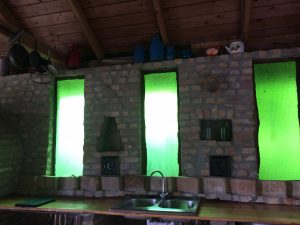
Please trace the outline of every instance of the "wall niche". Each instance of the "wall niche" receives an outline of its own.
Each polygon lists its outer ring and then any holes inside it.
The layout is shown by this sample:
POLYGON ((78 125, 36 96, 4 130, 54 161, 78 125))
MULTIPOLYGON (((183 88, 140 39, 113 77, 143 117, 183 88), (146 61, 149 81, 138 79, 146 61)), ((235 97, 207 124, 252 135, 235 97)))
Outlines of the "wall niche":
POLYGON ((210 141, 208 140, 225 141, 231 141, 232 139, 232 121, 229 119, 217 119, 213 120, 207 119, 204 119, 200 120, 200 126, 201 130, 200 135, 200 139, 210 141))
POLYGON ((123 151, 124 149, 121 137, 120 132, 117 126, 116 119, 113 117, 105 117, 102 125, 99 138, 97 140, 97 148, 98 152, 110 152, 123 151))

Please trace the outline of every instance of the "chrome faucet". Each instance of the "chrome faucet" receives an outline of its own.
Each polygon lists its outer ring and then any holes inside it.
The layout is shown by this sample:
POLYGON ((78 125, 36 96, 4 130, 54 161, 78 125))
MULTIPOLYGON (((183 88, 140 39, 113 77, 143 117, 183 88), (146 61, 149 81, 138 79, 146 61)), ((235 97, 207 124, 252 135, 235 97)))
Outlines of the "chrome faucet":
POLYGON ((151 178, 155 173, 159 173, 161 175, 162 179, 162 192, 160 194, 161 199, 163 202, 168 194, 169 193, 165 192, 165 187, 166 189, 167 185, 166 179, 161 171, 157 170, 155 171, 153 171, 150 176, 150 185, 151 183, 151 178))

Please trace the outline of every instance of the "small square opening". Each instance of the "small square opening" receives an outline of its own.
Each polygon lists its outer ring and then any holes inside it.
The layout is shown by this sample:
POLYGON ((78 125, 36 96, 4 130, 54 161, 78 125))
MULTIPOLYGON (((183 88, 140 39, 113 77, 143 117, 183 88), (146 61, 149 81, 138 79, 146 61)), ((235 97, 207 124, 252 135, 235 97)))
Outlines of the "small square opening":
POLYGON ((229 156, 210 156, 210 176, 216 176, 227 177, 231 177, 231 157, 229 156))

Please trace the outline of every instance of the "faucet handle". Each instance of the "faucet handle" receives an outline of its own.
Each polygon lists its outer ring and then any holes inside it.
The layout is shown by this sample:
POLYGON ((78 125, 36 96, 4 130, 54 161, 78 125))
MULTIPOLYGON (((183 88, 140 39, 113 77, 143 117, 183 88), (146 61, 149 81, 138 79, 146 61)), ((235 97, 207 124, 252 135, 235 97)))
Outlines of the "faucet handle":
POLYGON ((164 193, 164 192, 160 194, 161 199, 164 200, 169 193, 164 193))

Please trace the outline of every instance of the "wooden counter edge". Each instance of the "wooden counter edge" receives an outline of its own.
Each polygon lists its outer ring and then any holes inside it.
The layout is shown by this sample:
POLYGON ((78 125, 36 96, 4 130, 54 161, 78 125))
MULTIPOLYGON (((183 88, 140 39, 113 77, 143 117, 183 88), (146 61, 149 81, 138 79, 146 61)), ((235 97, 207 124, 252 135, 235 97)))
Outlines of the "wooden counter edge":
POLYGON ((4 200, 0 198, 0 210, 30 212, 53 212, 91 214, 132 217, 151 218, 179 219, 200 220, 226 221, 245 222, 267 223, 280 224, 300 224, 300 206, 276 205, 272 205, 253 203, 243 203, 227 202, 212 200, 204 200, 200 202, 199 211, 197 215, 187 215, 169 214, 134 212, 111 211, 108 209, 124 200, 120 198, 80 198, 56 197, 56 201, 39 207, 16 207, 11 203, 23 199, 13 198, 11 199, 7 198, 4 200), (67 206, 75 206, 73 207, 63 207, 64 203, 67 206))

